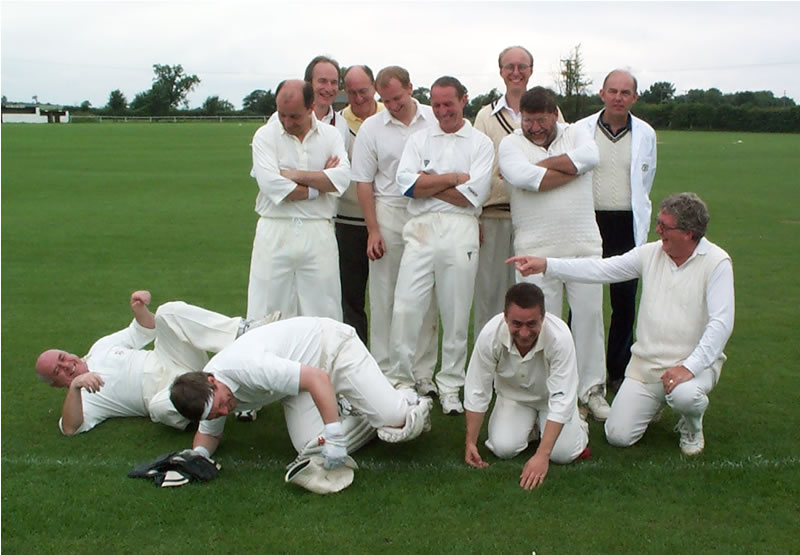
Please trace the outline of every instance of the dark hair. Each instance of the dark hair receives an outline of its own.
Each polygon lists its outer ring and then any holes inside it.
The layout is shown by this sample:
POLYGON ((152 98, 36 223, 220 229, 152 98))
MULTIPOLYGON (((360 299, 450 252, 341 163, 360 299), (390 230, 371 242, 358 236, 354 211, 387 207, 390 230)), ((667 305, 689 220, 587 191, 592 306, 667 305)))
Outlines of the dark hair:
POLYGON ((690 192, 685 192, 678 194, 674 194, 667 197, 660 203, 659 211, 672 215, 675 219, 675 225, 680 229, 686 231, 691 231, 693 240, 698 241, 705 235, 710 216, 706 205, 702 199, 694 193, 690 192))
POLYGON ((214 388, 207 378, 211 375, 204 372, 195 371, 184 374, 175 379, 170 388, 170 400, 180 414, 191 421, 197 422, 201 420, 207 403, 209 399, 214 393, 214 388))
POLYGON ((320 63, 328 63, 332 64, 335 68, 337 72, 337 79, 341 72, 339 65, 337 61, 327 56, 321 55, 313 58, 307 66, 305 70, 304 79, 305 81, 310 83, 312 80, 313 70, 316 65, 320 63))
POLYGON ((431 87, 432 90, 435 87, 451 87, 455 88, 457 97, 460 100, 464 98, 467 93, 467 89, 457 78, 450 76, 442 76, 435 80, 431 87))
POLYGON ((380 70, 376 78, 376 84, 381 87, 385 87, 388 86, 389 82, 392 78, 397 79, 403 88, 407 88, 410 84, 410 77, 407 70, 399 66, 387 66, 380 70))
MULTIPOLYGON (((305 81, 302 89, 304 108, 309 109, 313 106, 314 94, 313 87, 309 81, 305 81)), ((276 89, 275 94, 276 99, 282 88, 289 80, 284 80, 279 83, 276 89)))
POLYGON ((360 68, 367 76, 373 86, 375 81, 375 79, 372 70, 366 65, 353 65, 348 67, 344 74, 345 79, 351 70, 355 68, 360 68))
POLYGON ((556 94, 551 90, 540 86, 536 86, 525 92, 520 99, 520 110, 529 113, 558 113, 556 94))
POLYGON ((504 313, 507 313, 510 305, 514 304, 524 309, 539 307, 543 316, 545 313, 545 300, 544 295, 540 287, 532 283, 522 282, 514 285, 509 288, 505 296, 504 313))

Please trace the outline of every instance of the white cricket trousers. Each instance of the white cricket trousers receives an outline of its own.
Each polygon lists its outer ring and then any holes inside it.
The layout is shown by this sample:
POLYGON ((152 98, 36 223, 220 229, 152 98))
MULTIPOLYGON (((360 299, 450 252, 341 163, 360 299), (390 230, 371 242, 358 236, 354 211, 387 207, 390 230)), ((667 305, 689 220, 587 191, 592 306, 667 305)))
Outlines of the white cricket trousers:
MULTIPOLYGON (((534 426, 538 426, 538 438, 541 439, 547 421, 548 411, 544 409, 540 410, 529 404, 518 402, 498 395, 489 420, 487 446, 497 457, 505 459, 512 458, 525 450, 534 434, 534 426)), ((580 418, 576 404, 572 417, 564 424, 551 452, 550 461, 559 464, 567 464, 573 461, 581 454, 588 444, 588 424, 580 418)))
POLYGON ((430 212, 411 218, 403 229, 404 248, 397 281, 391 335, 391 369, 388 377, 395 387, 414 387, 413 367, 415 350, 421 334, 427 332, 423 327, 424 317, 435 291, 443 328, 442 362, 440 371, 435 378, 440 395, 455 394, 464 386, 469 321, 478 262, 478 219, 472 215, 440 212, 430 212))
MULTIPOLYGON (((377 363, 351 326, 335 322, 324 322, 323 326, 322 355, 318 367, 327 371, 330 376, 335 392, 348 400, 357 413, 365 417, 373 428, 388 426, 393 427, 404 427, 407 414, 417 402, 418 396, 414 391, 394 389, 382 372, 377 363)), ((309 392, 302 392, 296 396, 287 397, 282 400, 287 427, 293 445, 298 452, 302 451, 309 441, 320 436, 324 428, 324 424, 309 392)))
POLYGON ((703 416, 709 404, 708 395, 715 386, 719 375, 708 367, 693 378, 676 386, 667 396, 661 382, 645 383, 629 377, 625 378, 611 406, 611 410, 605 425, 606 438, 611 445, 622 447, 631 446, 641 439, 653 418, 665 403, 678 414, 684 417, 692 431, 702 431, 703 416))
POLYGON ((528 282, 538 285, 544 293, 546 311, 561 318, 564 290, 566 290, 568 304, 572 313, 570 327, 574 339, 579 377, 578 391, 579 401, 586 403, 592 389, 600 389, 604 394, 606 381, 606 367, 603 310, 603 284, 590 284, 574 282, 565 282, 555 278, 540 274, 519 278, 519 282, 528 282))
POLYGON ((338 321, 342 321, 341 292, 338 259, 338 250, 333 221, 324 219, 262 218, 258 219, 252 254, 248 290, 247 319, 260 319, 272 311, 280 310, 283 319, 297 316, 329 317, 338 321))
MULTIPOLYGON (((390 340, 396 284, 402 255, 404 250, 402 231, 409 218, 406 206, 395 206, 376 200, 376 216, 387 251, 382 258, 369 262, 370 347, 370 351, 385 374, 390 370, 390 340)), ((433 298, 422 322, 423 330, 416 345, 413 365, 415 380, 425 379, 432 380, 438 356, 438 311, 433 298)))
POLYGON ((208 352, 217 353, 235 340, 242 319, 238 317, 233 318, 179 301, 164 303, 155 312, 155 342, 153 352, 159 364, 144 369, 143 382, 143 398, 152 421, 181 429, 185 428, 189 421, 179 414, 169 399, 169 388, 176 377, 191 371, 201 371, 208 361, 208 352))
POLYGON ((513 255, 513 232, 511 219, 483 217, 480 219, 482 240, 480 247, 479 262, 475 285, 473 323, 473 336, 477 337, 485 324, 493 317, 504 310, 505 296, 506 292, 515 282, 515 269, 512 264, 506 265, 505 261, 513 255))

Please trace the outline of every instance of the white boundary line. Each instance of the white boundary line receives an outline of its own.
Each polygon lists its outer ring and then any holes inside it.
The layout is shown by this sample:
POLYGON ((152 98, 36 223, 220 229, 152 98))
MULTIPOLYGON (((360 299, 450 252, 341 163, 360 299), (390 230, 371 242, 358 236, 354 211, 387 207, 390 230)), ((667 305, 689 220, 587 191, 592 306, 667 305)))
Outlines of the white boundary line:
MULTIPOLYGON (((568 465, 558 465, 558 468, 568 472, 588 472, 619 467, 658 471, 663 470, 712 470, 745 469, 749 470, 792 469, 800 466, 800 457, 784 457, 770 458, 759 455, 751 455, 736 459, 704 460, 702 458, 692 459, 678 454, 674 459, 657 461, 613 462, 602 460, 584 460, 568 465)), ((101 459, 85 457, 50 457, 33 455, 18 457, 2 457, 2 464, 23 465, 38 467, 120 468, 126 471, 156 458, 135 461, 116 459, 101 459)), ((460 458, 454 457, 438 463, 420 463, 413 461, 397 461, 368 457, 361 459, 356 452, 354 457, 361 469, 373 471, 395 471, 410 470, 415 471, 458 470, 473 471, 460 458)), ((270 457, 261 457, 247 460, 222 456, 218 460, 224 469, 261 470, 284 470, 290 462, 270 457)), ((493 462, 492 466, 502 467, 509 466, 518 467, 523 459, 493 462)))

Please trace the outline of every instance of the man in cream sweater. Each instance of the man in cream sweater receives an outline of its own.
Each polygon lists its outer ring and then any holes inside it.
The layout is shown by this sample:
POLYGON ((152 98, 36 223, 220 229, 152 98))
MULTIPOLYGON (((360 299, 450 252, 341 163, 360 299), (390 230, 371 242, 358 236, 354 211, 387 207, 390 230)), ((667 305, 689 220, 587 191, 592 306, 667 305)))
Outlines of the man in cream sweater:
MULTIPOLYGON (((580 126, 559 124, 555 93, 542 87, 535 87, 523 94, 520 105, 522 116, 521 129, 503 139, 498 150, 500 172, 510 187, 510 203, 515 253, 541 256, 576 257, 601 257, 602 241, 595 218, 592 191, 592 169, 598 164, 598 149, 590 133, 580 126)), ((525 279, 543 288, 549 312, 561 318, 562 299, 565 291, 572 314, 572 333, 575 340, 579 379, 578 392, 579 399, 599 422, 608 417, 609 407, 605 399, 606 367, 605 362, 602 285, 578 283, 546 275, 525 279)))
POLYGON ((734 316, 734 292, 732 262, 728 253, 704 237, 709 219, 708 211, 703 201, 692 192, 668 196, 660 205, 655 228, 662 240, 636 247, 625 254, 605 259, 579 259, 565 260, 519 256, 509 259, 523 275, 542 273, 570 280, 598 283, 608 283, 642 278, 642 292, 635 341, 623 383, 613 402, 605 427, 606 438, 612 445, 626 447, 634 444, 643 436, 650 422, 666 404, 681 416, 675 430, 680 432, 680 449, 686 455, 697 455, 704 449, 703 416, 709 403, 708 394, 717 384, 725 357, 723 350, 733 330, 734 316))

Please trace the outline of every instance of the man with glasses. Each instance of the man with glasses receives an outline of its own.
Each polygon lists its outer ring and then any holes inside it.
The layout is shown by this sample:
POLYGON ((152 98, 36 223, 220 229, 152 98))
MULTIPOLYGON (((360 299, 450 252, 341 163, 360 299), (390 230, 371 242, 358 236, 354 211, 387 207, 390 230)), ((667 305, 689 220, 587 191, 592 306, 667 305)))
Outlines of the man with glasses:
MULTIPOLYGON (((521 129, 503 140, 499 149, 500 171, 511 186, 510 197, 515 253, 565 257, 601 257, 602 244, 594 213, 591 172, 598 161, 597 147, 592 137, 583 127, 557 123, 556 95, 543 87, 534 87, 523 95, 520 102, 522 116, 521 129)), ((602 286, 557 279, 550 276, 536 276, 527 279, 544 290, 548 311, 561 318, 564 290, 572 313, 571 329, 575 340, 579 380, 578 393, 580 401, 597 420, 604 421, 608 415, 609 407, 605 399, 606 366, 605 360, 602 286)))
MULTIPOLYGON (((515 281, 513 268, 503 265, 504 260, 513 254, 513 238, 507 186, 500 173, 496 158, 492 173, 491 190, 480 217, 481 244, 478 269, 475 286, 473 324, 474 336, 478 334, 488 320, 504 309, 504 293, 515 281)), ((498 58, 499 72, 506 88, 504 95, 481 108, 475 119, 474 127, 491 138, 496 152, 502 139, 520 128, 520 98, 525 91, 533 70, 533 55, 523 46, 511 46, 502 50, 498 58)), ((559 122, 564 121, 559 111, 559 122)))
MULTIPOLYGON (((368 326, 365 297, 369 270, 369 260, 367 254, 367 245, 368 233, 363 214, 359 204, 357 193, 357 183, 352 181, 348 188, 339 199, 337 215, 335 219, 335 228, 339 251, 339 264, 342 288, 342 305, 344 322, 355 328, 362 342, 368 343, 368 326)), ((341 111, 341 118, 347 122, 349 137, 348 155, 352 158, 355 138, 364 120, 384 109, 383 104, 376 101, 373 71, 367 65, 353 65, 348 68, 344 76, 344 89, 348 99, 348 105, 341 111)))
POLYGON ((703 417, 709 403, 708 395, 718 382, 725 357, 723 350, 733 330, 735 301, 731 258, 725 251, 705 238, 709 215, 705 204, 694 192, 670 195, 660 204, 656 228, 661 240, 636 247, 624 254, 606 259, 565 259, 518 256, 510 259, 523 275, 541 273, 560 279, 609 284, 641 277, 643 286, 635 340, 623 382, 613 402, 605 427, 606 438, 612 445, 626 447, 634 444, 643 436, 649 424, 666 404, 680 416, 675 428, 680 434, 680 450, 687 456, 697 455, 704 450, 703 417))
MULTIPOLYGON (((637 81, 629 71, 615 69, 606 76, 599 94, 604 104, 604 109, 577 122, 594 136, 600 153, 600 160, 593 172, 593 192, 596 218, 603 242, 603 258, 618 255, 646 242, 650 224, 651 204, 649 197, 656 171, 657 152, 655 131, 647 123, 631 114, 630 110, 637 100, 637 81)), ((617 391, 624 377, 624 372, 631 355, 638 280, 610 284, 611 317, 608 334, 607 359, 608 383, 610 389, 617 391)))

